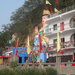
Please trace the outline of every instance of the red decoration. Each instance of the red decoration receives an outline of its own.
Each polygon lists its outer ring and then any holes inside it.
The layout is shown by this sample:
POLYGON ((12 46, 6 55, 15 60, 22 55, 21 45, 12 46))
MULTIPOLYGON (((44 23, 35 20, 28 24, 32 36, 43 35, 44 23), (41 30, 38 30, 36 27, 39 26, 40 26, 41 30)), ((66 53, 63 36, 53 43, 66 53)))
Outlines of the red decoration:
POLYGON ((51 7, 50 6, 51 15, 53 12, 51 7))
POLYGON ((75 0, 71 0, 73 1, 75 0))
POLYGON ((62 54, 64 54, 63 50, 61 53, 62 54))
POLYGON ((61 52, 63 51, 62 49, 61 52))
POLYGON ((41 37, 41 35, 40 33, 39 37, 40 49, 40 53, 42 49, 41 37))
POLYGON ((52 45, 55 46, 55 44, 52 45))
POLYGON ((56 50, 55 53, 57 53, 56 50))
POLYGON ((64 22, 60 23, 60 30, 63 31, 64 29, 64 22))
POLYGON ((50 53, 52 52, 51 50, 50 53))
POLYGON ((54 52, 57 53, 57 50, 54 52))
POLYGON ((51 28, 48 29, 51 31, 51 28))
POLYGON ((0 57, 3 58, 3 56, 0 57))
POLYGON ((29 52, 32 53, 32 52, 33 51, 29 52))
POLYGON ((34 50, 33 52, 35 52, 34 50))
POLYGON ((29 55, 30 55, 30 54, 29 53, 29 55))
POLYGON ((31 62, 33 61, 32 59, 31 62))
POLYGON ((56 1, 58 5, 58 0, 56 0, 56 1))
POLYGON ((39 49, 38 52, 40 52, 39 49))
POLYGON ((72 18, 75 20, 75 17, 72 18))
POLYGON ((46 10, 48 10, 48 7, 46 7, 46 10))
POLYGON ((17 40, 16 38, 15 42, 16 54, 17 56, 17 40))
POLYGON ((75 66, 75 63, 72 63, 72 66, 75 66))
POLYGON ((18 59, 20 57, 18 54, 18 59))
POLYGON ((47 50, 44 52, 47 53, 47 50))
POLYGON ((70 50, 70 48, 67 49, 70 50))

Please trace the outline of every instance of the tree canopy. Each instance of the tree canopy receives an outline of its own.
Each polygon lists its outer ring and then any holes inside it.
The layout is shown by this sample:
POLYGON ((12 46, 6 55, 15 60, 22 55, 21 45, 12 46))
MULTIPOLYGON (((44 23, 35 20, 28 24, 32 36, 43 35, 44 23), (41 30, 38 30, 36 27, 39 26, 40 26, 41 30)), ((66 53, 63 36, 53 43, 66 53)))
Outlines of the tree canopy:
POLYGON ((19 38, 19 44, 21 41, 21 44, 25 42, 24 41, 27 36, 30 32, 30 30, 31 30, 33 34, 33 30, 35 25, 39 25, 41 23, 42 19, 41 20, 43 13, 43 9, 46 9, 47 6, 49 11, 51 6, 53 10, 55 7, 59 10, 65 8, 65 7, 73 5, 75 2, 74 0, 74 2, 71 0, 58 0, 58 4, 57 5, 56 0, 47 0, 53 5, 49 5, 45 3, 47 2, 44 0, 27 0, 29 1, 25 1, 24 5, 16 10, 15 12, 12 12, 12 15, 10 19, 11 20, 11 24, 3 25, 4 29, 4 32, 1 32, 0 35, 0 42, 1 46, 4 46, 7 40, 9 40, 12 36, 11 35, 15 33, 17 33, 19 38), (29 26, 32 25, 32 28, 29 26))

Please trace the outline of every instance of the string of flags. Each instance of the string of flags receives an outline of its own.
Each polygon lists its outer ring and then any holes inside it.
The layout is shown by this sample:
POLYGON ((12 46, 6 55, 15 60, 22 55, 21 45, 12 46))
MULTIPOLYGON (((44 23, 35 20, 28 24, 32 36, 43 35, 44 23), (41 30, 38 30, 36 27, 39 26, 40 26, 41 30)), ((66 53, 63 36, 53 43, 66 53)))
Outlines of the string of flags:
MULTIPOLYGON (((46 0, 46 4, 53 5, 47 0, 46 0)), ((53 7, 50 7, 51 15, 53 13, 52 8, 53 7)), ((58 9, 54 8, 54 12, 58 12, 58 9)), ((56 0, 56 1, 58 5, 58 0, 56 0)), ((46 9, 48 9, 47 6, 46 9)))

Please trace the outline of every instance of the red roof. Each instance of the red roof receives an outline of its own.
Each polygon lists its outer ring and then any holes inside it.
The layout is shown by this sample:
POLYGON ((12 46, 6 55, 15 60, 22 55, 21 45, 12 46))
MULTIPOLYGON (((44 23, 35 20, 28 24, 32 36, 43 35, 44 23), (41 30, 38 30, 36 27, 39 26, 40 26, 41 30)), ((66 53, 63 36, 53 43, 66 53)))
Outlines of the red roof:
MULTIPOLYGON (((5 58, 10 58, 12 56, 2 56, 5 58)), ((2 57, 1 55, 0 58, 2 57)))

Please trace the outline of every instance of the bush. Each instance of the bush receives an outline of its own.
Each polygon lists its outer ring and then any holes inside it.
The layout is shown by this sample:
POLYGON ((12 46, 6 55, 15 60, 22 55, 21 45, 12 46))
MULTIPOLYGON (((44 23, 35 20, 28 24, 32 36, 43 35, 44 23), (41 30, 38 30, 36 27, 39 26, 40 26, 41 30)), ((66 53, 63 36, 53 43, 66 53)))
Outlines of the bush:
POLYGON ((14 72, 12 70, 6 69, 1 69, 0 71, 0 75, 14 75, 14 72))
POLYGON ((46 68, 46 75, 57 75, 57 71, 55 69, 51 68, 46 68))
POLYGON ((10 66, 11 69, 12 67, 14 71, 16 67, 17 67, 18 63, 17 59, 16 61, 11 61, 10 66))
POLYGON ((35 68, 33 69, 23 69, 19 70, 15 69, 15 71, 7 69, 4 69, 0 70, 0 75, 56 75, 57 73, 57 71, 55 69, 51 68, 46 68, 46 70, 35 68))
POLYGON ((26 69, 25 71, 26 75, 41 75, 42 72, 45 72, 43 71, 41 71, 37 68, 33 68, 35 69, 26 69))

